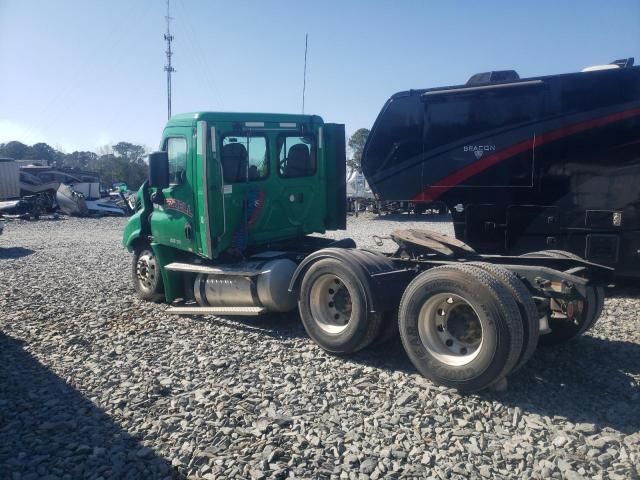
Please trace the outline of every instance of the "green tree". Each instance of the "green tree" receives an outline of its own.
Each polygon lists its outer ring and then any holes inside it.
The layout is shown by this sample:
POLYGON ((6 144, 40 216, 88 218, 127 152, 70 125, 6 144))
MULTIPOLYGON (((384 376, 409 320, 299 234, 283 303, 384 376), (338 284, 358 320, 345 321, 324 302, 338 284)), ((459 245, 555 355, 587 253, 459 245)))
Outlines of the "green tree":
POLYGON ((101 179, 104 184, 110 185, 115 182, 122 181, 128 184, 128 173, 130 165, 126 158, 116 156, 110 153, 106 153, 98 158, 96 171, 100 174, 101 179))
POLYGON ((64 166, 67 167, 82 169, 88 169, 95 168, 96 162, 98 158, 97 154, 93 152, 87 151, 75 151, 72 153, 64 156, 64 166))
POLYGON ((7 143, 0 145, 0 156, 14 159, 19 160, 25 158, 29 151, 30 147, 18 141, 11 141, 7 143))
POLYGON ((49 166, 50 165, 55 162, 59 153, 52 147, 46 143, 41 142, 35 144, 31 147, 29 149, 23 158, 29 159, 40 160, 45 160, 49 166))
POLYGON ((120 142, 115 145, 113 145, 113 149, 116 154, 127 159, 127 161, 134 163, 140 162, 145 154, 145 149, 143 146, 137 145, 127 142, 120 142))
POLYGON ((64 167, 95 171, 99 174, 102 182, 109 185, 115 182, 125 182, 132 190, 137 188, 148 178, 148 166, 143 158, 145 154, 145 147, 127 142, 120 142, 112 146, 108 145, 99 149, 99 154, 89 151, 75 151, 68 154, 62 153, 60 148, 54 148, 47 144, 42 142, 29 146, 17 141, 12 141, 7 143, 0 144, 0 157, 7 157, 15 159, 22 159, 45 160, 49 165, 59 168, 64 167))
POLYGON ((108 145, 104 146, 98 149, 100 153, 95 170, 100 174, 102 182, 108 185, 118 182, 123 182, 133 189, 137 188, 148 178, 148 165, 144 162, 143 157, 146 152, 143 146, 138 145, 127 142, 120 142, 112 146, 108 145))
POLYGON ((348 141, 348 146, 352 155, 347 161, 347 166, 351 169, 361 172, 361 161, 364 148, 367 139, 370 132, 371 131, 365 128, 361 128, 352 134, 348 141))

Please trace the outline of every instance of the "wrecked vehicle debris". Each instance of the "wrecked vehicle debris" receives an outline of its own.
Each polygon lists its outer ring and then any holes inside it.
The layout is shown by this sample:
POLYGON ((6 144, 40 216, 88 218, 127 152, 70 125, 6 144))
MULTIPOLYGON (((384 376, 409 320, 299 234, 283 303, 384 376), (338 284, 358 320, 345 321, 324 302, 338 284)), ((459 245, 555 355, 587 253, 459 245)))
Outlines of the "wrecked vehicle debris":
POLYGON ((93 172, 74 169, 56 168, 41 164, 37 161, 24 160, 18 161, 3 157, 0 161, 0 212, 21 218, 38 218, 44 213, 52 213, 58 210, 63 214, 77 216, 122 216, 133 213, 128 197, 121 193, 115 199, 101 186, 99 175, 93 172))
POLYGON ((68 215, 85 216, 89 213, 84 197, 80 194, 74 191, 70 185, 65 184, 61 184, 57 190, 56 199, 61 212, 68 215))

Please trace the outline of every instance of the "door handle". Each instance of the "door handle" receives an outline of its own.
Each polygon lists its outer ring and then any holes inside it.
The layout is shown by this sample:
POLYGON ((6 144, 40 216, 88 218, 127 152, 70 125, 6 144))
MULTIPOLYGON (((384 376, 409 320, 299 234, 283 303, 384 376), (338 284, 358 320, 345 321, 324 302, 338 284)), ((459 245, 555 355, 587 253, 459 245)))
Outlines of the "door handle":
POLYGON ((184 233, 187 240, 191 240, 192 238, 193 232, 193 228, 190 222, 187 222, 185 225, 184 229, 184 233))

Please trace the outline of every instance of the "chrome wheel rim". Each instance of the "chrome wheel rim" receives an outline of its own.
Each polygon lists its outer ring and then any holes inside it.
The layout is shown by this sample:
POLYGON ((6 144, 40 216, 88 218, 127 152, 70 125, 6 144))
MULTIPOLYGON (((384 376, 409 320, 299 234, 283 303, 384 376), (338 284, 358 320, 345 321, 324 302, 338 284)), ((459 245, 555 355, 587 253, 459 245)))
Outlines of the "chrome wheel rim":
POLYGON ((351 294, 348 288, 339 277, 333 274, 322 274, 314 283, 310 292, 310 307, 312 316, 318 327, 326 333, 335 335, 340 333, 346 329, 351 318, 352 308, 351 294))
POLYGON ((145 250, 141 254, 138 259, 136 265, 136 274, 138 282, 141 288, 146 291, 153 291, 157 280, 157 276, 160 274, 158 270, 157 263, 154 255, 150 252, 145 250))
POLYGON ((432 296, 426 300, 420 310, 418 326, 419 336, 424 347, 431 355, 441 362, 451 366, 460 366, 468 364, 476 358, 481 350, 483 339, 483 331, 481 318, 477 311, 461 296, 451 293, 440 293, 432 296))

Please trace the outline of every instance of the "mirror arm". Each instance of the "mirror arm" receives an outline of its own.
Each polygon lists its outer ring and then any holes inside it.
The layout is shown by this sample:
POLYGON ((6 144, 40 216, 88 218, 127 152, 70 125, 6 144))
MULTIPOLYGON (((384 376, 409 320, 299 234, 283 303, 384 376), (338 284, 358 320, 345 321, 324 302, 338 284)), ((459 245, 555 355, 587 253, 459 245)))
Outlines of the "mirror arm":
POLYGON ((150 196, 152 203, 160 205, 164 205, 165 201, 165 198, 163 192, 158 190, 159 191, 152 192, 150 196))

